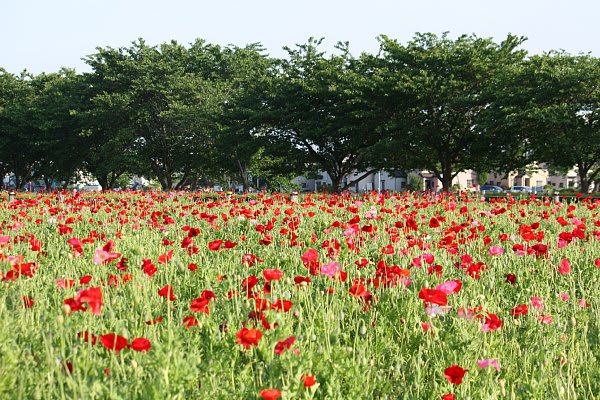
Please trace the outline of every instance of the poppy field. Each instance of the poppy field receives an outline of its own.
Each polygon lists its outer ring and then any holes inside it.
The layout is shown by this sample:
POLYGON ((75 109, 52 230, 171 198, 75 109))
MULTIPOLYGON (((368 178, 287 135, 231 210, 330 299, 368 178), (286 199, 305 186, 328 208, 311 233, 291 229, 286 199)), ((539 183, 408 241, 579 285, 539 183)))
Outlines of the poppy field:
POLYGON ((531 198, 486 200, 466 194, 421 195, 417 193, 348 195, 310 194, 293 203, 283 193, 204 200, 192 193, 124 193, 23 195, 0 203, 0 398, 49 399, 93 398, 331 399, 559 399, 596 398, 600 392, 600 316, 597 300, 600 294, 600 200, 584 199, 573 203, 531 198))

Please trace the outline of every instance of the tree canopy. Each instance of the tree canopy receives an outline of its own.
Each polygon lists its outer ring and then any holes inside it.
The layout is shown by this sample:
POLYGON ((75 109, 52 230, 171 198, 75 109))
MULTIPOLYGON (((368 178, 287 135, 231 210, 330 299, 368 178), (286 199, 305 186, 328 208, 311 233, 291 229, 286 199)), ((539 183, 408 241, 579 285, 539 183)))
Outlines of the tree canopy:
POLYGON ((305 43, 287 47, 287 58, 271 58, 258 42, 244 47, 214 45, 200 39, 186 46, 173 41, 151 46, 141 38, 122 48, 103 47, 84 58, 92 71, 81 74, 69 69, 35 75, 26 72, 16 75, 0 70, 0 175, 11 174, 18 189, 31 180, 45 180, 47 188, 59 182, 66 184, 84 172, 95 177, 105 189, 114 187, 122 176, 136 174, 157 179, 164 190, 195 187, 198 182, 239 182, 246 190, 256 177, 275 186, 294 176, 326 171, 338 192, 352 184, 347 177, 362 171, 357 180, 376 170, 429 170, 449 191, 454 177, 462 170, 508 172, 525 166, 532 161, 544 162, 558 169, 577 168, 582 191, 587 191, 592 181, 600 176, 599 106, 600 102, 600 63, 596 57, 555 52, 530 56, 520 47, 525 39, 511 34, 500 42, 471 35, 451 36, 423 33, 404 44, 382 34, 379 53, 352 55, 350 43, 340 42, 331 54, 323 50, 322 39, 310 39, 305 43))

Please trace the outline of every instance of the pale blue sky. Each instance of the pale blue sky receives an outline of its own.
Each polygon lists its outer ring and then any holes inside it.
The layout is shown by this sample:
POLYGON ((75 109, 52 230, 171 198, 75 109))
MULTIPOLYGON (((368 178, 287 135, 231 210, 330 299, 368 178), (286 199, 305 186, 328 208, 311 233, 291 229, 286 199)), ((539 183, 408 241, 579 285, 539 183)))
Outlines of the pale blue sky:
POLYGON ((509 32, 529 38, 523 47, 533 54, 553 49, 564 49, 570 53, 589 52, 600 57, 600 1, 514 0, 419 0, 403 1, 381 0, 360 1, 316 0, 291 1, 281 0, 210 0, 4 0, 0 10, 0 66, 15 74, 25 68, 34 73, 57 71, 62 66, 75 68, 80 72, 89 70, 80 58, 94 52, 97 46, 125 47, 140 36, 150 44, 157 44, 174 39, 186 45, 196 38, 204 38, 210 43, 243 45, 260 41, 272 56, 283 56, 282 46, 305 42, 310 36, 325 37, 325 49, 330 49, 338 41, 349 41, 353 53, 378 52, 377 35, 384 34, 404 42, 410 40, 415 32, 450 32, 453 37, 467 32, 501 41, 509 32))

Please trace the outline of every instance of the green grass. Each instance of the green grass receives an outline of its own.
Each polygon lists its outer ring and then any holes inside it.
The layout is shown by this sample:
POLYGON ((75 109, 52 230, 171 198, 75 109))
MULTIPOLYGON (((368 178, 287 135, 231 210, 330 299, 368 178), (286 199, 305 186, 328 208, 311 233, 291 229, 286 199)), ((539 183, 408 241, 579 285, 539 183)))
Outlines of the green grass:
MULTIPOLYGON (((3 256, 23 254, 25 261, 35 261, 39 268, 34 276, 3 282, 0 291, 0 398, 108 398, 115 399, 182 398, 259 398, 261 389, 278 388, 284 399, 436 399, 449 392, 460 398, 513 399, 592 399, 600 394, 599 321, 600 270, 593 261, 600 256, 600 244, 593 233, 598 212, 596 203, 578 203, 570 213, 566 206, 539 202, 491 203, 456 201, 452 198, 429 203, 412 197, 387 198, 382 206, 375 197, 363 197, 360 207, 350 198, 311 196, 288 217, 284 211, 292 206, 282 197, 257 197, 256 203, 220 200, 215 203, 194 200, 193 195, 132 195, 124 193, 101 196, 101 200, 43 197, 29 203, 2 204, 2 236, 32 235, 43 243, 43 256, 31 251, 27 240, 0 247, 3 256), (257 346, 246 350, 236 343, 236 334, 256 304, 241 292, 241 281, 252 274, 258 277, 257 296, 269 300, 286 299, 294 302, 290 312, 264 311, 267 322, 278 327, 266 330, 259 321, 256 327, 264 333, 257 346), (336 238, 342 244, 337 260, 349 277, 344 283, 322 275, 310 277, 312 282, 303 288, 293 283, 294 276, 309 276, 300 256, 309 248, 317 249, 322 263, 331 261, 321 243, 336 238), (388 287, 365 285, 375 298, 369 310, 348 292, 354 278, 374 279, 377 261, 382 260, 410 271, 411 284, 388 287), (118 271, 114 262, 96 266, 91 259, 103 240, 83 245, 83 256, 75 257, 67 242, 70 237, 86 238, 92 230, 115 242, 115 251, 128 258, 128 271, 118 271), (418 292, 454 278, 463 281, 460 293, 448 295, 450 310, 444 317, 428 318, 418 292), (147 354, 124 349, 116 355, 98 343, 94 347, 76 337, 81 330, 99 335, 116 332, 129 340, 145 336, 153 345, 147 354), (92 274, 91 287, 102 286, 103 302, 101 316, 86 312, 67 313, 63 300, 78 295, 80 277, 92 274), (528 244, 518 233, 519 225, 539 222, 549 258, 513 254, 513 243, 528 244), (335 220, 345 224, 355 215, 349 207, 357 207, 360 227, 371 224, 377 231, 360 234, 363 241, 357 254, 346 246, 343 227, 331 228, 335 220), (480 321, 458 318, 459 307, 477 307, 499 316, 504 326, 498 331, 482 333, 480 321), (557 235, 575 226, 560 226, 555 217, 562 216, 570 222, 569 214, 584 220, 586 237, 558 249, 557 235), (465 253, 489 266, 474 280, 455 265, 465 253), (190 302, 205 290, 212 290, 218 299, 210 304, 210 315, 190 312, 190 302), (441 278, 427 273, 427 266, 413 268, 411 259, 430 252, 443 269, 441 278), (180 246, 186 224, 202 231, 194 240, 199 254, 188 255, 180 246), (469 370, 460 386, 451 385, 444 377, 444 369, 455 364, 469 370), (271 294, 263 293, 262 269, 281 269, 283 280, 273 283, 271 294), (453 225, 458 250, 455 255, 437 245, 453 225), (280 231, 289 227, 290 217, 299 217, 297 247, 280 231), (412 212, 419 225, 418 231, 393 230, 395 221, 405 221, 412 212), (258 243, 263 236, 255 227, 272 221, 272 244, 265 246, 258 243), (208 251, 208 243, 219 238, 239 243, 233 249, 208 251), (482 238, 488 236, 506 251, 502 256, 490 256, 482 238), (295 335, 294 347, 280 355, 273 353, 276 343, 295 335), (142 259, 151 259, 159 270, 151 279, 141 271, 142 259), (502 372, 477 367, 479 359, 498 359, 502 372), (265 261, 250 268, 243 267, 241 257, 251 252, 265 261), (73 233, 60 236, 57 225, 74 216, 73 233), (170 283, 177 299, 172 302, 158 296, 158 290, 170 283), (514 318, 509 311, 518 304, 528 304, 530 314, 514 318), (562 258, 570 259, 572 272, 563 276, 556 271, 562 258), (110 274, 119 277, 131 273, 131 280, 113 287, 108 285, 110 274), (77 285, 66 290, 57 287, 55 279, 74 279, 77 285), (439 228, 429 228, 429 219, 436 214, 446 218, 439 228), (302 374, 314 375, 318 384, 304 389, 302 374), (192 314, 200 324, 186 330, 181 321, 192 314), (249 208, 256 216, 255 223, 238 215, 241 208, 249 208), (173 248, 173 258, 165 265, 157 263, 158 257, 173 248), (396 236, 394 255, 381 255, 381 248, 391 243, 396 236), (544 311, 537 311, 529 302, 533 296, 543 299, 544 311), (374 206, 381 218, 366 220, 364 214, 374 206), (218 216, 213 224, 198 218, 202 212, 218 216), (366 268, 358 269, 354 263, 362 257, 372 260, 366 268), (536 317, 551 314, 554 323, 545 326, 536 317), (518 276, 514 287, 504 280, 509 272, 518 276), (35 304, 24 309, 22 296, 30 296, 35 304), (489 216, 483 212, 506 207, 505 213, 489 216), (153 212, 161 212, 155 225, 148 224, 153 212), (499 235, 514 235, 514 241, 501 242, 499 235), (433 327, 425 334, 420 323, 431 322, 433 327), (164 322, 154 325, 144 323, 160 316, 164 322), (21 229, 9 229, 16 220, 25 224, 21 229), (162 222, 164 213, 174 220, 173 225, 162 222), (583 308, 577 302, 584 297, 591 306, 583 308), (195 273, 186 267, 193 262, 199 266, 195 273), (72 363, 73 372, 68 374, 65 363, 72 363), (563 293, 571 295, 566 302, 558 296, 563 293), (163 237, 175 242, 164 247, 163 237), (231 290, 241 293, 228 299, 231 290), (423 250, 414 241, 420 237, 423 250)), ((0 265, 5 273, 12 268, 6 259, 0 265)))

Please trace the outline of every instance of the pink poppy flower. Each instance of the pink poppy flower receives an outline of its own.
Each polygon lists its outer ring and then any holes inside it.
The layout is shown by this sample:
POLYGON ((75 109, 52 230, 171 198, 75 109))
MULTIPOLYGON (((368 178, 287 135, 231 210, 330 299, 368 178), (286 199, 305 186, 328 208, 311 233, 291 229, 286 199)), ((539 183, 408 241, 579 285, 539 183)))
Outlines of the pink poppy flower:
POLYGON ((477 361, 477 365, 481 368, 493 367, 498 371, 496 372, 501 372, 501 368, 500 367, 497 359, 483 359, 477 361))

